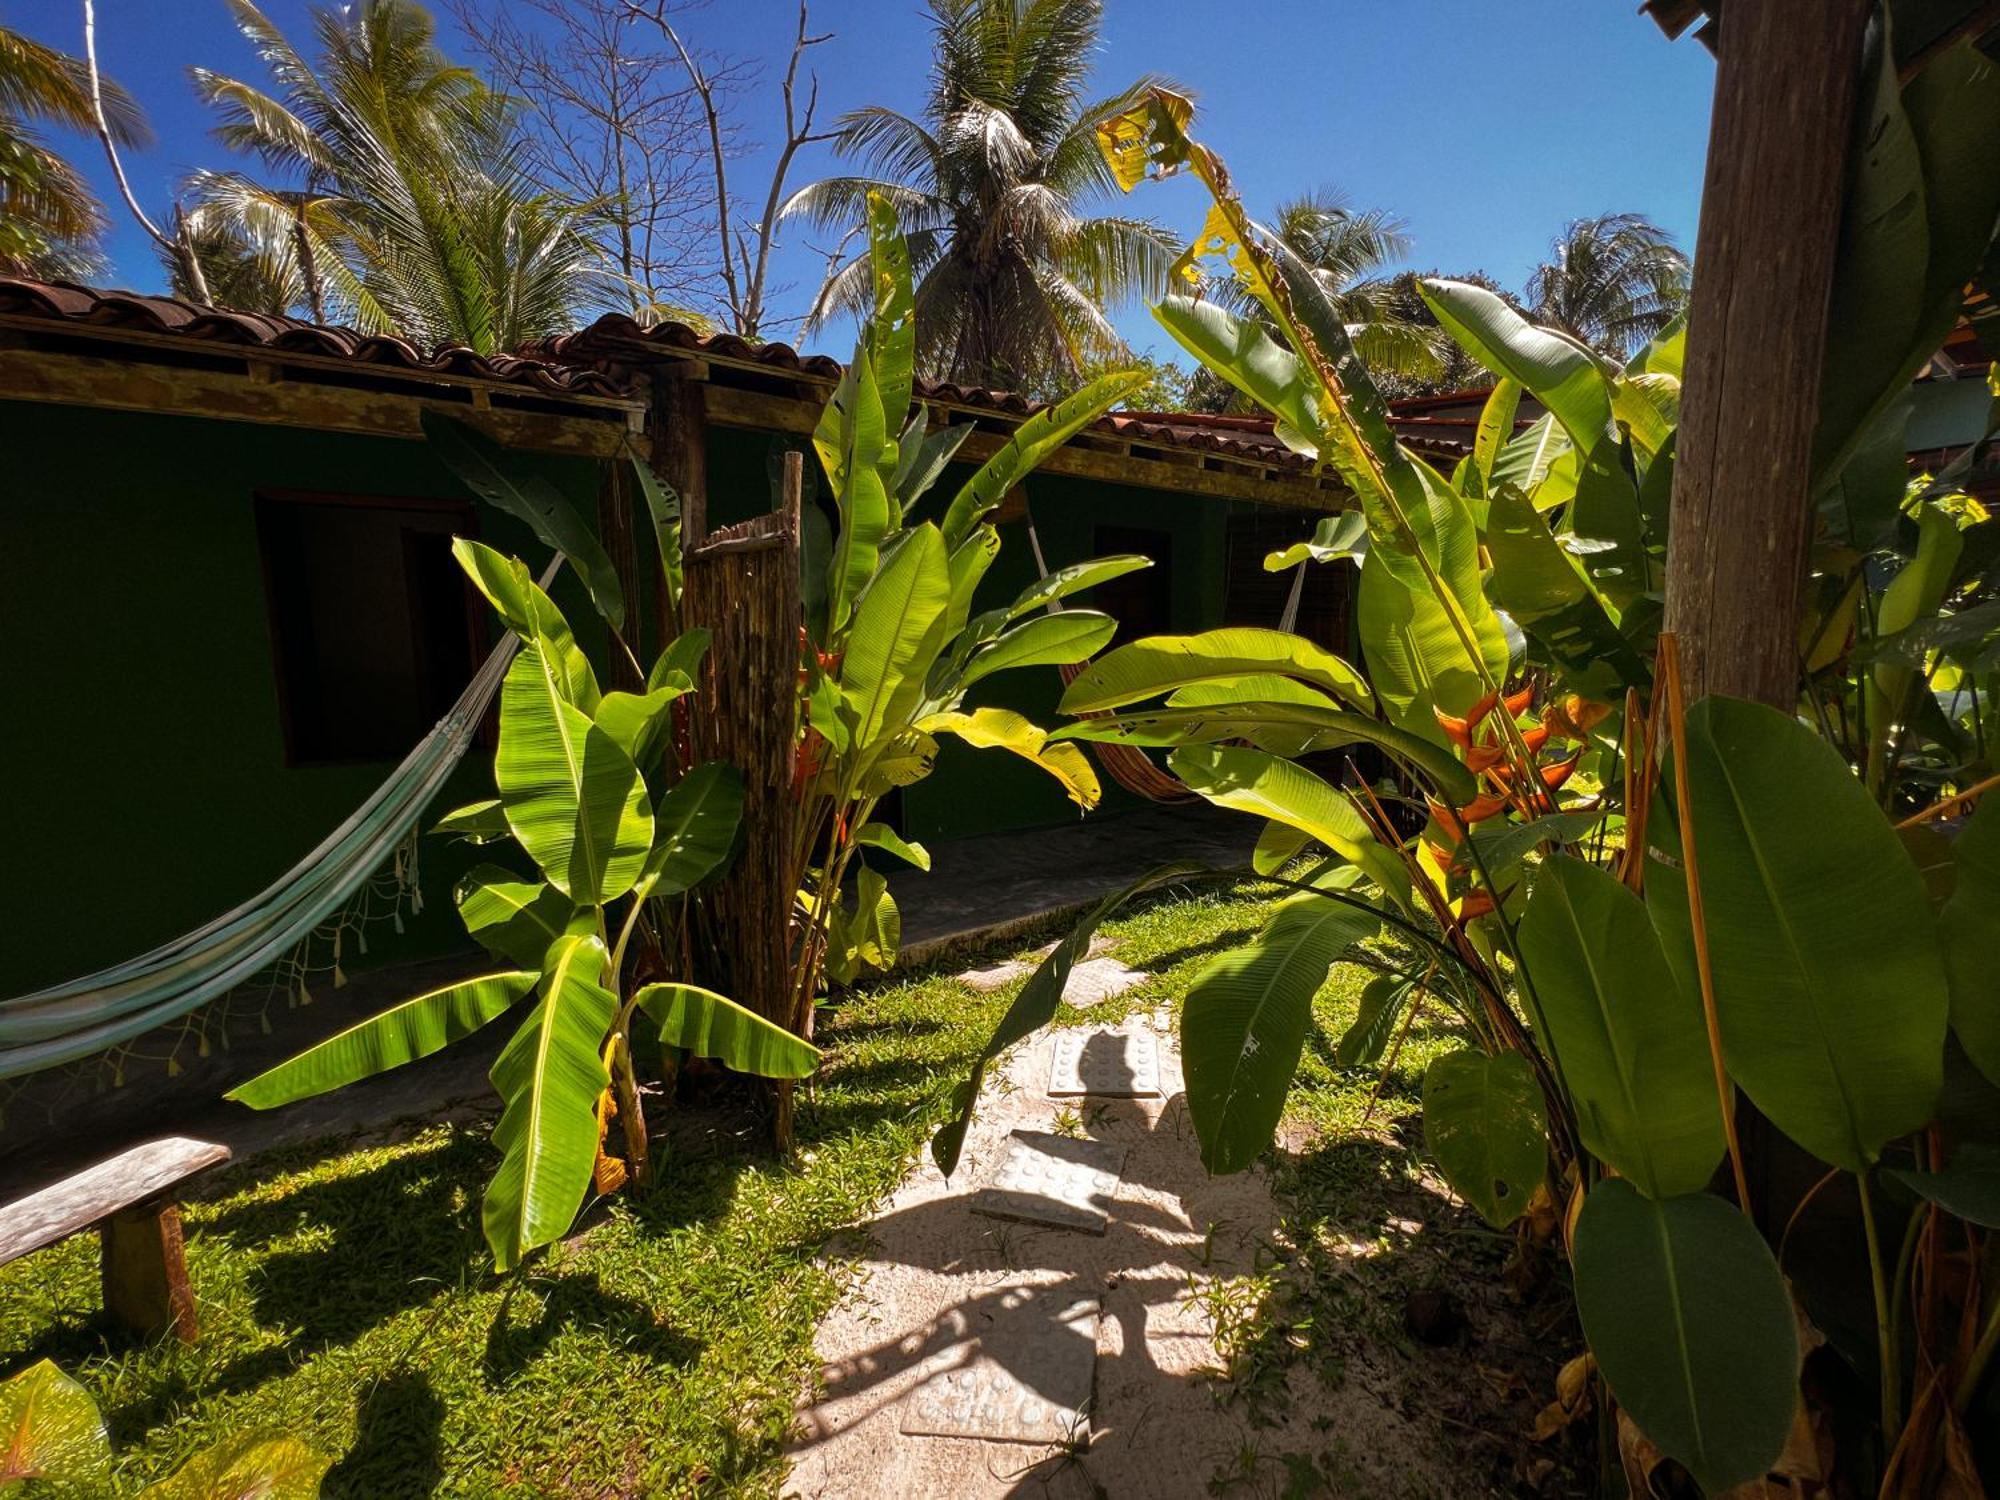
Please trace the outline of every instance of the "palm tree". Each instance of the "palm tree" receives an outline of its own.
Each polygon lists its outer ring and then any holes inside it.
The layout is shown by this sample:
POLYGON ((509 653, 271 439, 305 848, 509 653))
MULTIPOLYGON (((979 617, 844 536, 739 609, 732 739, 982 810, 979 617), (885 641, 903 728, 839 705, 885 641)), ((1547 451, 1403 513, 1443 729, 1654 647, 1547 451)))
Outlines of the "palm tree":
MULTIPOLYGON (((96 127, 85 63, 0 26, 0 271, 47 278, 84 280, 102 272, 103 262, 96 248, 106 227, 102 209, 74 166, 42 143, 34 126, 45 123, 93 132, 96 127)), ((121 89, 105 80, 102 90, 106 121, 116 142, 126 145, 144 145, 149 135, 139 106, 121 89)))
MULTIPOLYGON (((1089 102, 1084 94, 1101 19, 1101 0, 929 0, 937 42, 929 96, 921 120, 878 106, 843 115, 834 138, 837 152, 857 160, 866 175, 832 177, 795 193, 784 211, 829 232, 850 233, 862 222, 868 192, 882 192, 896 209, 908 242, 916 285, 918 368, 932 377, 990 386, 1034 386, 1076 377, 1088 360, 1125 352, 1105 307, 1160 289, 1178 247, 1150 221, 1087 213, 1094 200, 1115 195, 1115 184, 1093 138, 1096 123, 1128 107, 1140 92, 1164 81, 1149 76, 1107 101, 1089 102)), ((864 253, 832 268, 807 319, 808 331, 843 313, 861 314, 872 301, 871 271, 864 253)))
MULTIPOLYGON (((1372 372, 1417 381, 1435 380, 1443 369, 1447 343, 1435 325, 1411 318, 1397 294, 1397 278, 1382 275, 1383 267, 1407 254, 1410 242, 1404 221, 1378 209, 1357 210, 1335 189, 1321 188, 1281 203, 1267 230, 1308 266, 1347 326, 1356 351, 1372 372)), ((1269 323, 1268 315, 1244 281, 1234 277, 1210 289, 1210 296, 1237 313, 1269 323)))
POLYGON ((1623 359, 1639 344, 1662 330, 1687 304, 1690 264, 1668 233, 1639 213, 1619 213, 1572 221, 1551 247, 1551 258, 1533 271, 1525 290, 1529 311, 1539 320, 1560 328, 1612 358, 1623 359))
POLYGON ((489 354, 571 327, 597 261, 578 225, 583 209, 540 193, 527 178, 512 104, 441 54, 430 15, 410 0, 373 0, 312 13, 319 55, 311 64, 250 0, 227 1, 278 86, 276 93, 203 69, 193 70, 197 90, 223 117, 215 134, 228 147, 254 154, 289 183, 276 186, 242 172, 200 172, 192 179, 194 232, 217 255, 224 277, 260 304, 303 305, 317 319, 333 314, 368 331, 397 331, 423 344, 458 343, 489 354))

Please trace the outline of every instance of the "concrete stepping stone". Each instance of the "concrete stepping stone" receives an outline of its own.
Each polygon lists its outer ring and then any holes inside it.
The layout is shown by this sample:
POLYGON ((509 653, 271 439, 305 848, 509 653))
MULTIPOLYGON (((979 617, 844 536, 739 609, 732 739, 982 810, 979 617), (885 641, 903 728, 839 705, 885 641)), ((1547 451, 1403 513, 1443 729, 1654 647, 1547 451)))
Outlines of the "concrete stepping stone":
MULTIPOLYGON (((1050 942, 1020 958, 987 967, 967 970, 954 977, 979 993, 988 993, 1028 977, 1057 945, 1050 942)), ((1077 972, 1115 945, 1117 939, 1102 935, 1095 936, 1086 952, 1085 961, 1073 968, 1066 994, 1075 986, 1077 972)))
POLYGON ((971 1211, 987 1216, 1104 1234, 1121 1179, 1127 1148, 1115 1144, 1036 1131, 1016 1130, 1011 1134, 1006 1152, 987 1181, 970 1196, 971 1211))
POLYGON ((1070 973, 1063 992, 1064 1001, 1074 1007, 1085 1008, 1125 992, 1149 979, 1151 974, 1130 968, 1117 959, 1106 957, 1089 959, 1075 966, 1070 973))
POLYGON ((952 1310, 940 1328, 960 1335, 925 1361, 923 1379, 902 1399, 902 1434, 971 1438, 1042 1444, 1070 1443, 1084 1437, 1094 1378, 1100 1304, 1096 1298, 1078 1296, 1072 1287, 1022 1283, 997 1289, 971 1306, 952 1310))
POLYGON ((1049 1093, 1051 1097, 1099 1096, 1104 1097, 1158 1097, 1161 1093, 1157 1036, 1148 1026, 1084 1030, 1069 1029, 1055 1032, 1049 1093))

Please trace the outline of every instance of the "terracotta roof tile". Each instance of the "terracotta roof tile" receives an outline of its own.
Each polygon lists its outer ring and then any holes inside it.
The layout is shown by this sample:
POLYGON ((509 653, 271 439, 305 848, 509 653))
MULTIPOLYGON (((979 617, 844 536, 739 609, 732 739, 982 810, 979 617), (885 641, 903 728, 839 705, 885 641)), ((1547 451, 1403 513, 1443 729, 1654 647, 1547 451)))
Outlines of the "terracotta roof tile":
POLYGON ((625 384, 606 372, 509 354, 481 355, 464 346, 446 346, 428 354, 401 337, 363 334, 351 328, 321 325, 288 317, 214 307, 171 298, 0 275, 0 315, 36 318, 78 327, 129 330, 213 344, 276 350, 352 362, 394 374, 459 376, 519 386, 550 395, 620 397, 629 393, 625 384))

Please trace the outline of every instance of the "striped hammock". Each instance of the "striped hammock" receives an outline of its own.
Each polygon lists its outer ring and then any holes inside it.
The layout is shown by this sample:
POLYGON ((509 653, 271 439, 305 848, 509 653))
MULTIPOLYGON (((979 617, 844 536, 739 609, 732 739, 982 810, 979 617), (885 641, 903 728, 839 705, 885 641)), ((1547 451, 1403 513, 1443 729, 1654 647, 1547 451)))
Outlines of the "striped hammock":
POLYGON ((516 640, 510 632, 483 663, 455 704, 364 804, 299 863, 262 892, 211 922, 140 956, 90 975, 0 1002, 0 1081, 89 1058, 189 1014, 281 961, 346 905, 403 844, 462 759, 510 664, 516 640))

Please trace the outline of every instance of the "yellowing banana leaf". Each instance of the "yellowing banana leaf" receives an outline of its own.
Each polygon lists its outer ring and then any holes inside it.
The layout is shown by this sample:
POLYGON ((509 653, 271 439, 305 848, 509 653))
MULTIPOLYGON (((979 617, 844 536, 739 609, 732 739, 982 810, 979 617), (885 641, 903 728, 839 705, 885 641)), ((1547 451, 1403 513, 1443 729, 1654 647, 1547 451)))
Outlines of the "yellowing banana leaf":
POLYGON ((515 1268, 526 1254, 561 1237, 570 1228, 589 1188, 598 1146, 596 1103, 610 1079, 600 1051, 618 1003, 602 982, 609 957, 600 938, 571 932, 551 946, 541 974, 539 1000, 494 1063, 489 1078, 504 1103, 492 1140, 504 1157, 487 1190, 481 1215, 486 1239, 501 1273, 515 1268))
POLYGON ((112 1457, 107 1431, 97 1407, 83 1386, 63 1373, 52 1361, 42 1358, 0 1383, 0 1491, 20 1482, 39 1479, 62 1485, 86 1486, 100 1482, 109 1469, 112 1457))
POLYGON ((226 1097, 256 1109, 269 1109, 337 1089, 432 1054, 476 1031, 529 995, 540 979, 539 969, 491 974, 459 982, 405 1001, 345 1030, 229 1091, 226 1097))
POLYGON ((1554 856, 1541 865, 1516 938, 1564 1085, 1570 1094, 1583 1144, 1651 1198, 1703 1191, 1722 1157, 1725 1138, 1700 998, 1684 989, 1670 967, 1642 901, 1608 871, 1571 857, 1554 856))
POLYGON ((617 571, 592 530, 556 487, 531 467, 532 461, 501 447, 476 428, 427 407, 420 413, 421 426, 434 453, 477 496, 526 524, 543 543, 563 554, 585 584, 596 608, 616 631, 624 625, 625 602, 617 571))
POLYGON ((252 1431, 231 1436, 193 1456, 169 1478, 140 1491, 141 1500, 317 1500, 331 1460, 295 1437, 279 1433, 252 1431))
POLYGON ((1352 945, 1377 935, 1381 922, 1373 913, 1323 896, 1300 895, 1283 902, 1257 938, 1212 960, 1190 983, 1182 1016, 1181 1034, 1189 1113, 1199 1139, 1203 1164, 1213 1174, 1248 1168, 1269 1144, 1278 1124, 1312 1018, 1312 1003, 1334 964, 1352 945))
POLYGON ((658 1025, 662 1043, 704 1058, 715 1058, 734 1071, 760 1077, 799 1079, 813 1074, 821 1055, 811 1044, 718 993, 689 984, 653 984, 640 989, 634 1003, 658 1025))
POLYGON ((567 697, 539 644, 527 643, 511 665, 502 688, 500 740, 494 763, 495 780, 511 831, 554 886, 580 905, 598 905, 622 895, 637 880, 653 840, 652 812, 643 780, 625 750, 567 697))
POLYGON ((1247 627, 1230 627, 1192 635, 1151 637, 1122 646, 1094 662, 1069 685, 1059 706, 1064 713, 1079 714, 1115 709, 1198 682, 1263 673, 1283 674, 1323 689, 1355 707, 1366 710, 1373 706, 1367 681, 1353 666, 1301 637, 1280 631, 1247 627))
POLYGON ((884 823, 870 822, 861 827, 854 835, 853 842, 861 846, 880 848, 925 872, 931 869, 931 856, 923 844, 907 840, 884 823))
POLYGON ((975 748, 1002 748, 1026 759, 1059 780, 1072 800, 1087 811, 1101 800, 1101 785, 1086 756, 1073 744, 1049 742, 1049 734, 1015 711, 994 707, 982 707, 966 712, 946 712, 928 716, 916 726, 926 734, 950 733, 975 748))

